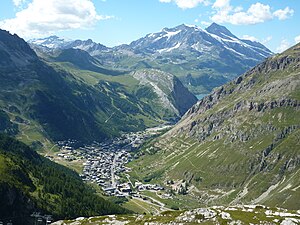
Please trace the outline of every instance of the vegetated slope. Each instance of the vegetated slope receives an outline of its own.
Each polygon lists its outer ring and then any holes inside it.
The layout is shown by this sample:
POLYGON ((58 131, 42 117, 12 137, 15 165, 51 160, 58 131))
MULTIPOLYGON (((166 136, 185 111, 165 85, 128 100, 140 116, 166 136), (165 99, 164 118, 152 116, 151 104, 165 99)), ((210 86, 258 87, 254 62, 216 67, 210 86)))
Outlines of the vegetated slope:
POLYGON ((34 224, 30 219, 30 215, 34 212, 39 211, 42 215, 47 214, 53 215, 54 219, 72 218, 82 216, 93 216, 98 215, 127 213, 126 210, 103 199, 96 195, 92 189, 82 182, 78 174, 41 156, 24 144, 0 133, 0 221, 7 222, 10 220, 15 224, 34 224))
POLYGON ((108 75, 119 75, 124 74, 124 72, 118 71, 109 70, 101 67, 100 61, 93 57, 87 52, 80 49, 76 49, 71 48, 63 50, 62 51, 55 60, 61 62, 69 62, 77 66, 78 66, 79 69, 88 70, 108 75))
MULTIPOLYGON (((241 205, 229 207, 217 206, 209 208, 198 208, 186 211, 167 211, 157 215, 127 215, 105 216, 86 218, 82 218, 75 220, 63 221, 65 225, 77 223, 78 225, 91 224, 120 224, 137 225, 144 224, 163 225, 202 224, 272 224, 276 225, 287 224, 299 224, 300 220, 300 215, 299 211, 293 210, 288 210, 280 208, 271 208, 260 205, 241 205)), ((62 221, 58 221, 52 224, 55 225, 60 225, 62 221)))
MULTIPOLYGON (((44 138, 55 140, 74 139, 85 142, 96 140, 102 140, 117 135, 122 131, 125 132, 141 130, 148 126, 152 126, 171 118, 179 118, 183 113, 180 108, 181 114, 166 109, 167 112, 160 113, 156 111, 164 106, 159 102, 156 93, 148 86, 139 86, 138 81, 129 75, 116 76, 112 71, 104 69, 98 65, 98 61, 82 50, 67 50, 60 55, 62 62, 58 63, 52 62, 46 63, 38 58, 34 51, 28 46, 26 42, 15 35, 11 35, 5 31, 0 31, 0 38, 0 88, 0 104, 2 108, 3 119, 9 117, 15 128, 19 128, 19 136, 28 143, 36 141, 44 142, 44 138), (139 97, 136 93, 143 89, 149 94, 139 97), (105 72, 112 75, 101 74, 105 72), (93 70, 102 70, 97 72, 93 70)), ((188 93, 193 100, 190 104, 191 107, 197 100, 194 96, 188 93)), ((7 128, 2 130, 9 130, 10 123, 6 123, 7 128)))
POLYGON ((133 168, 132 176, 143 178, 155 182, 162 182, 171 190, 171 183, 174 190, 188 195, 202 204, 226 204, 249 203, 260 203, 272 206, 277 206, 296 209, 300 208, 300 67, 300 43, 281 54, 273 56, 233 81, 219 88, 192 107, 174 128, 145 148, 137 162, 130 164, 133 168))
POLYGON ((80 49, 86 51, 99 60, 105 67, 116 68, 124 70, 132 70, 149 68, 158 69, 173 74, 179 78, 187 88, 195 94, 210 92, 213 88, 221 85, 233 79, 274 53, 259 43, 241 39, 232 34, 226 27, 214 23, 204 30, 197 26, 192 26, 183 24, 173 28, 165 28, 158 32, 149 34, 127 45, 122 45, 111 48, 96 43, 89 39, 85 41, 77 40, 73 41, 67 40, 54 36, 48 38, 29 40, 30 44, 39 51, 42 56, 45 53, 52 53, 59 49, 65 49, 69 48, 80 49))

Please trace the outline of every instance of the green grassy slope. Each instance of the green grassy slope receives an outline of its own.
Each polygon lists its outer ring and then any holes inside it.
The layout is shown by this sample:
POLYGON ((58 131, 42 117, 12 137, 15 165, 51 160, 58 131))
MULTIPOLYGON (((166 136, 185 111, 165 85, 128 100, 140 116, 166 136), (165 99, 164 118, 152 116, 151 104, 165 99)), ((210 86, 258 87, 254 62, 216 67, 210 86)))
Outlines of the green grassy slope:
POLYGON ((234 81, 219 88, 192 107, 184 117, 173 129, 144 148, 142 156, 130 165, 133 169, 132 176, 138 179, 162 183, 168 188, 172 189, 166 182, 172 180, 177 184, 187 183, 187 196, 201 204, 210 204, 264 203, 268 205, 299 209, 300 183, 300 129, 300 101, 299 97, 300 83, 300 45, 298 44, 284 53, 270 58, 234 81))

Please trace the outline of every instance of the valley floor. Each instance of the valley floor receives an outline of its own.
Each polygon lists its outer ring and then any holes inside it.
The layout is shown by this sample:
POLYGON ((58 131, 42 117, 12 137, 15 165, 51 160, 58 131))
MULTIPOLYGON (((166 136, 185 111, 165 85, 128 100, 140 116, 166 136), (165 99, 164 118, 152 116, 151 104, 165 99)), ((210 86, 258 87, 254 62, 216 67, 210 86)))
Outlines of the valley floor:
POLYGON ((154 214, 158 214, 164 211, 171 210, 171 204, 166 204, 171 196, 165 193, 163 187, 158 184, 143 183, 131 178, 129 172, 132 170, 125 165, 133 160, 133 155, 142 144, 153 137, 170 128, 169 124, 147 129, 144 131, 128 133, 124 133, 121 137, 101 143, 94 142, 93 144, 87 145, 76 149, 76 141, 72 140, 64 141, 60 141, 55 145, 59 147, 59 152, 54 153, 49 151, 45 157, 76 170, 80 175, 83 180, 91 184, 105 196, 112 197, 116 197, 120 199, 126 199, 122 206, 138 213, 154 214))

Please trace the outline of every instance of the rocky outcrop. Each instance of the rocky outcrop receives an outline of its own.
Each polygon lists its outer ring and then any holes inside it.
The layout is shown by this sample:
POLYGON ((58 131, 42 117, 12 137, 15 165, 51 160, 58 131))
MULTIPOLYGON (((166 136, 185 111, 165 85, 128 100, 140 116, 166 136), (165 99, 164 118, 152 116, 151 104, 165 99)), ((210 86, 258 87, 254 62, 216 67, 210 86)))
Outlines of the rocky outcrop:
POLYGON ((8 32, 0 29, 0 72, 2 68, 17 67, 23 67, 28 65, 34 61, 38 60, 38 58, 36 54, 23 39, 19 38, 16 34, 12 35, 8 32))
POLYGON ((159 70, 151 69, 145 69, 132 72, 132 76, 140 82, 140 85, 145 85, 150 87, 157 95, 160 101, 161 107, 168 110, 179 117, 183 115, 191 106, 197 102, 197 98, 186 89, 182 84, 178 78, 169 73, 164 72, 159 70))

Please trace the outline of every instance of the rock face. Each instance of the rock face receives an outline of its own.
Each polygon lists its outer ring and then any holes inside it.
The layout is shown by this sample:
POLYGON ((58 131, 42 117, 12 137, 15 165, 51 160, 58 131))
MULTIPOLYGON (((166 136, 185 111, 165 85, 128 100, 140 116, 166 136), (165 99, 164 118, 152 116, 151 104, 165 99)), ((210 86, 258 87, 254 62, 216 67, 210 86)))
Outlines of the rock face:
POLYGON ((12 35, 8 32, 3 30, 0 30, 0 64, 1 68, 6 68, 14 66, 15 67, 23 67, 28 65, 32 62, 33 62, 39 59, 38 58, 34 51, 31 49, 25 41, 20 39, 17 35, 12 35))
POLYGON ((197 196, 199 202, 207 204, 219 202, 235 203, 246 202, 263 203, 271 205, 279 205, 296 209, 300 207, 299 202, 294 201, 298 195, 300 163, 299 143, 300 127, 300 101, 299 97, 300 83, 300 45, 298 44, 282 54, 273 56, 233 81, 215 90, 192 107, 175 127, 155 142, 152 146, 160 157, 150 156, 143 156, 140 161, 147 161, 150 165, 143 165, 145 169, 142 173, 148 176, 156 171, 164 172, 160 179, 167 180, 188 180, 190 189, 188 193, 193 197, 197 196), (155 162, 150 160, 142 160, 144 157, 154 158, 155 162))
POLYGON ((159 98, 162 108, 166 108, 173 113, 175 113, 178 117, 182 116, 185 112, 197 102, 197 98, 188 91, 176 77, 171 74, 159 70, 149 69, 144 69, 142 70, 136 71, 132 73, 132 76, 139 81, 141 85, 145 85, 151 87, 159 98))
POLYGON ((202 93, 208 93, 214 88, 228 82, 273 54, 272 52, 260 43, 247 40, 240 39, 234 35, 225 27, 214 23, 205 30, 199 27, 187 25, 183 24, 173 28, 165 28, 158 32, 149 34, 127 45, 122 45, 111 48, 96 43, 90 40, 82 41, 79 40, 71 41, 52 36, 44 39, 30 40, 31 45, 39 52, 45 52, 52 53, 59 49, 61 50, 69 48, 82 49, 98 59, 105 67, 126 70, 132 70, 148 68, 158 69, 177 76, 184 85, 186 87, 195 94, 202 93))

